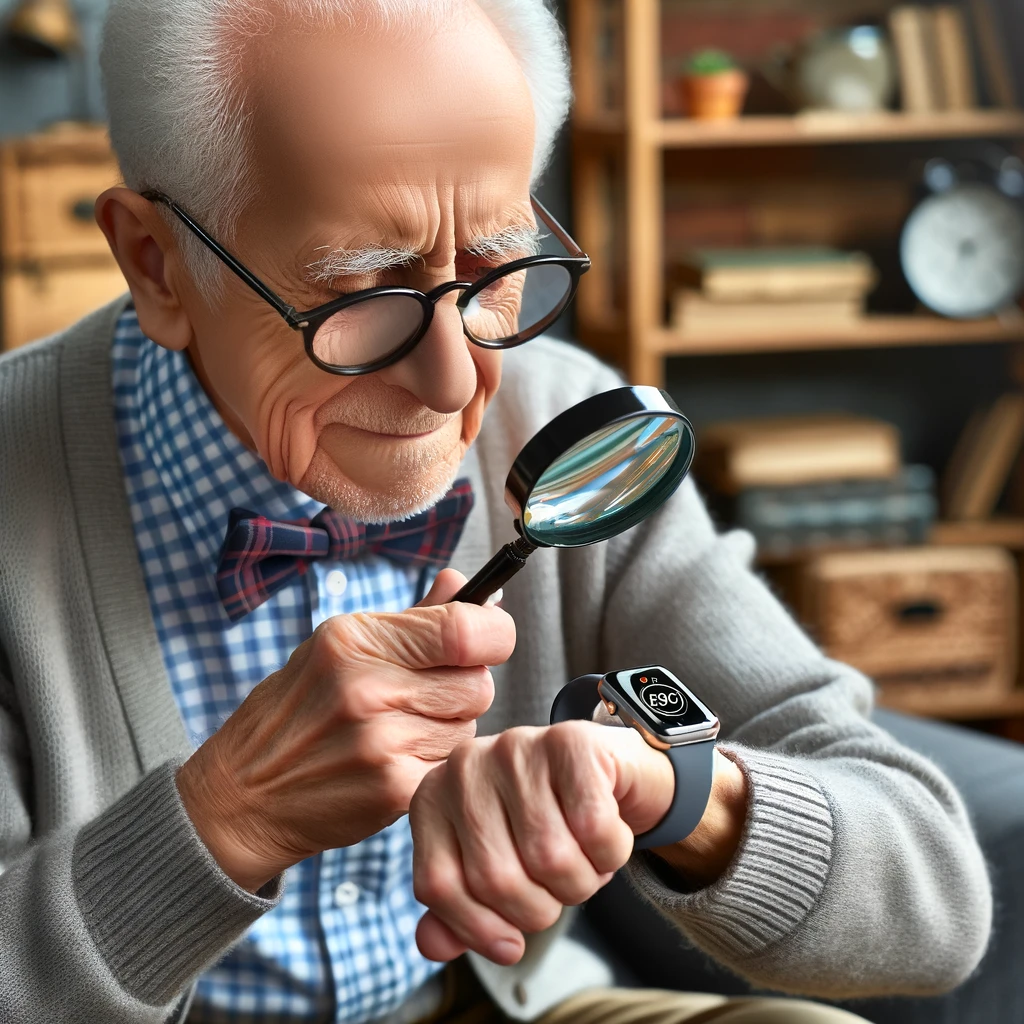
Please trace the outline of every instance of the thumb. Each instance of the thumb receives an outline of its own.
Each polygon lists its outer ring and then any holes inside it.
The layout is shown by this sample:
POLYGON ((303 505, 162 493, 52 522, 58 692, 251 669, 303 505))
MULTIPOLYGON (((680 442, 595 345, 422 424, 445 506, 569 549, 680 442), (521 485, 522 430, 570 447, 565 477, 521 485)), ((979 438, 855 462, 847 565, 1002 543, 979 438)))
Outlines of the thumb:
POLYGON ((423 607, 439 605, 449 602, 467 582, 467 578, 457 570, 446 568, 441 571, 435 579, 429 591, 416 607, 423 607))

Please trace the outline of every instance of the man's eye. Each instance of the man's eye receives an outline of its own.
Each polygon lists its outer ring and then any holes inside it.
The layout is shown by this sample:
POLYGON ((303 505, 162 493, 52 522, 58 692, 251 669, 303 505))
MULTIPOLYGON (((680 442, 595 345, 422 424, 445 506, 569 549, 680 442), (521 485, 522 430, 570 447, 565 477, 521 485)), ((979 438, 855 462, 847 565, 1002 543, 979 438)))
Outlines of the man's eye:
POLYGON ((469 281, 475 281, 495 269, 496 264, 479 256, 467 253, 456 256, 456 270, 458 280, 469 281))

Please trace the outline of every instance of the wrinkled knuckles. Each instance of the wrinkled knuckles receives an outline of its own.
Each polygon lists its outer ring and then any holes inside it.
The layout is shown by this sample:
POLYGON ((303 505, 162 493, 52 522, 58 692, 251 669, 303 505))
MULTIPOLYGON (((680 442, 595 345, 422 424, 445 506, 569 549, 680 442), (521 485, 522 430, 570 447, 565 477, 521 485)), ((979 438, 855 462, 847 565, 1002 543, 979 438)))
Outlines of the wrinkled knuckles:
POLYGON ((577 751, 590 744, 593 738, 593 724, 585 721, 573 720, 552 725, 545 730, 543 739, 550 756, 560 758, 577 751))
POLYGON ((487 712, 491 706, 495 693, 494 681, 492 673, 487 667, 482 666, 476 669, 470 669, 472 684, 465 711, 469 717, 475 720, 487 712))
POLYGON ((544 834, 535 836, 521 845, 521 853, 528 872, 533 879, 547 887, 554 883, 560 888, 577 888, 573 883, 583 866, 579 851, 573 847, 570 841, 544 834))
POLYGON ((502 772, 510 776, 516 776, 521 772, 524 762, 529 754, 530 747, 540 730, 533 727, 519 726, 501 733, 495 738, 492 750, 492 756, 502 772))
POLYGON ((518 901, 522 890, 523 876, 518 872, 509 869, 502 863, 494 859, 489 859, 483 863, 470 859, 464 866, 467 884, 470 892, 478 901, 493 908, 501 908, 518 901))
POLYGON ((394 727, 389 728, 387 719, 375 718, 361 724, 351 731, 347 740, 350 756, 353 762, 364 770, 380 771, 396 764, 401 756, 401 752, 396 748, 394 727))
POLYGON ((480 770, 481 754, 480 745, 470 740, 456 745, 452 750, 447 760, 447 783, 456 790, 464 792, 470 783, 478 777, 480 770))
POLYGON ((382 681, 363 675, 354 677, 346 676, 333 679, 333 698, 332 707, 334 720, 343 724, 369 723, 385 708, 378 696, 382 681))
POLYGON ((439 637, 441 648, 442 664, 452 666, 472 665, 477 660, 473 656, 478 631, 475 619, 479 609, 460 602, 454 602, 442 606, 438 609, 439 619, 439 637))
POLYGON ((405 759, 379 771, 377 781, 377 788, 382 806, 382 810, 397 817, 408 812, 420 782, 427 769, 422 767, 413 759, 405 759))
POLYGON ((616 871, 627 862, 632 852, 634 834, 619 816, 617 804, 609 798, 612 806, 606 807, 591 803, 577 808, 567 808, 566 814, 570 829, 581 848, 599 872, 616 871))
POLYGON ((424 860, 415 870, 413 883, 414 895, 419 902, 443 916, 444 911, 458 904, 462 888, 462 882, 458 868, 448 857, 433 856, 424 860))

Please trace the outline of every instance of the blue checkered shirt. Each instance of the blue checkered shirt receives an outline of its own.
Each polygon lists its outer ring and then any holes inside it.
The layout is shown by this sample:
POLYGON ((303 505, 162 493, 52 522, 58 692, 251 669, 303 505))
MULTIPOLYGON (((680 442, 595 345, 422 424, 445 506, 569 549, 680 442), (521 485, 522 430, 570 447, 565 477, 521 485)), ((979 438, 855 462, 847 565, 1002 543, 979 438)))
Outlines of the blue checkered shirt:
MULTIPOLYGON (((230 622, 218 598, 214 575, 230 509, 242 505, 279 520, 310 518, 324 507, 271 475, 263 463, 230 433, 181 353, 167 351, 146 338, 131 307, 118 322, 113 343, 113 383, 119 443, 137 546, 163 658, 187 733, 196 746, 208 739, 261 679, 283 667, 293 650, 328 616, 363 611, 401 611, 415 602, 433 579, 433 571, 401 568, 376 555, 345 563, 321 562, 235 625, 230 622)), ((354 847, 327 851, 288 869, 282 902, 254 924, 223 960, 200 977, 189 1021, 212 1022, 367 1021, 388 1014, 438 969, 416 949, 414 934, 422 909, 412 892, 412 842, 407 817, 354 847)))

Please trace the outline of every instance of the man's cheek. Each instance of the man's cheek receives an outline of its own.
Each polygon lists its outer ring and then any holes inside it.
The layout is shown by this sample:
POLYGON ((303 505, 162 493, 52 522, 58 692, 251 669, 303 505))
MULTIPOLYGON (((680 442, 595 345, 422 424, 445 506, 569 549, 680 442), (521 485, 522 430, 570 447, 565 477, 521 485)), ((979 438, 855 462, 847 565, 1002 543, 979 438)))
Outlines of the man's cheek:
POLYGON ((463 429, 462 440, 468 445, 473 443, 479 433, 487 406, 500 386, 502 370, 502 352, 477 349, 473 354, 478 376, 478 388, 473 400, 463 412, 463 429))
POLYGON ((295 402, 279 401, 262 404, 255 413, 255 430, 251 436, 258 439, 256 445, 259 455, 276 478, 297 487, 307 473, 317 447, 317 434, 314 421, 315 410, 295 402))

